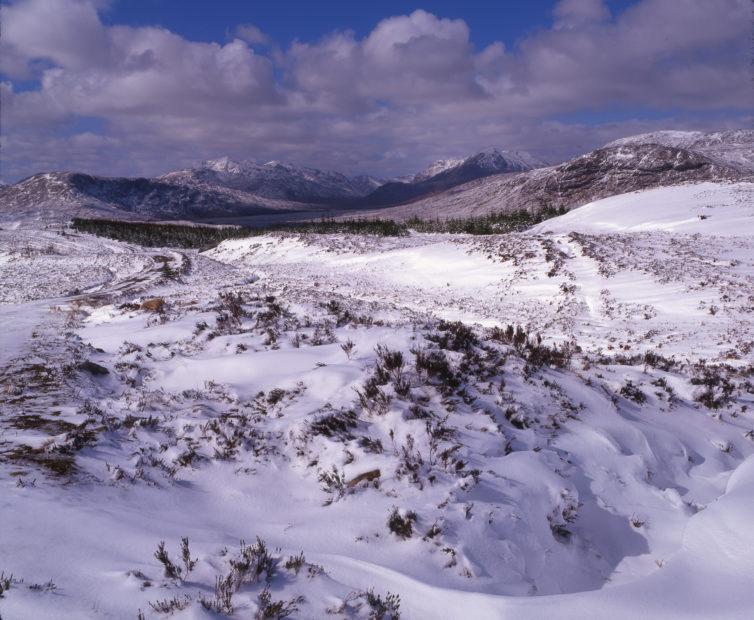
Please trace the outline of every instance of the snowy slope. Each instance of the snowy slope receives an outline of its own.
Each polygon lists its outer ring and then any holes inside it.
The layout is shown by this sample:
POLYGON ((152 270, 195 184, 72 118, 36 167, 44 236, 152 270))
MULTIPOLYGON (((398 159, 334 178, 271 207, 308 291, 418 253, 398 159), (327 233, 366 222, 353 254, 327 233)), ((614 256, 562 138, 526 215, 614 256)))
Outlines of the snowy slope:
POLYGON ((465 158, 457 159, 441 159, 434 162, 412 177, 408 177, 407 182, 416 183, 426 181, 432 178, 463 166, 475 168, 488 174, 522 171, 548 166, 545 162, 527 152, 514 150, 503 150, 491 148, 465 158))
MULTIPOLYGON (((429 219, 467 218, 523 210, 536 212, 546 208, 574 208, 599 199, 632 191, 691 182, 751 180, 750 174, 731 166, 718 163, 699 153, 672 146, 639 143, 605 147, 575 158, 557 166, 542 168, 511 174, 496 174, 461 184, 415 200, 406 200, 404 204, 372 211, 362 215, 402 220, 414 217, 429 219)), ((384 191, 391 185, 385 185, 374 194, 384 191)))
POLYGON ((40 227, 46 224, 60 225, 74 217, 94 217, 116 219, 173 219, 202 218, 223 216, 273 214, 288 211, 312 210, 312 205, 288 200, 273 199, 219 185, 199 185, 181 182, 177 179, 113 178, 76 173, 45 173, 30 177, 14 185, 0 189, 0 223, 19 222, 40 227))
POLYGON ((327 172, 274 161, 259 165, 253 162, 236 162, 227 158, 206 162, 197 168, 172 172, 157 178, 114 178, 67 172, 42 173, 25 179, 14 185, 0 188, 0 222, 51 223, 64 222, 73 217, 99 217, 117 219, 195 219, 268 215, 283 215, 287 212, 307 211, 316 212, 331 208, 334 203, 349 203, 379 187, 381 181, 370 176, 348 177, 336 172, 327 172))
POLYGON ((408 177, 409 182, 413 181, 414 182, 425 180, 430 178, 445 171, 456 167, 464 161, 463 159, 441 159, 431 163, 431 164, 412 177, 408 177))
POLYGON ((375 205, 384 206, 393 205, 416 200, 424 196, 440 193, 473 180, 500 174, 508 174, 532 170, 546 166, 544 162, 526 152, 500 150, 492 148, 460 160, 438 160, 415 176, 386 183, 364 198, 362 203, 369 206, 375 205))
POLYGON ((546 162, 524 151, 510 150, 501 150, 494 148, 490 148, 464 160, 468 163, 474 162, 482 168, 494 172, 504 172, 523 171, 530 170, 547 166, 546 162))
POLYGON ((754 495, 754 400, 750 385, 754 344, 754 232, 749 222, 752 183, 654 189, 609 199, 549 222, 553 229, 487 237, 416 235, 398 238, 280 234, 228 241, 207 252, 148 249, 58 230, 0 230, 0 340, 0 570, 9 580, 0 602, 2 618, 137 618, 264 617, 267 593, 298 618, 439 618, 747 618, 753 605, 750 513, 754 495), (216 582, 229 576, 233 611, 214 607, 216 582), (170 576, 155 555, 160 540, 182 574, 170 576), (679 225, 682 205, 713 215, 692 225, 679 225), (605 230, 603 211, 614 213, 622 231, 605 230), (182 536, 189 537, 190 572, 180 557, 182 536), (507 337, 508 323, 524 327, 529 336, 507 337), (651 213, 655 226, 633 231, 651 213), (172 617, 157 610, 174 605, 172 617))
POLYGON ((748 129, 740 129, 707 133, 696 131, 659 131, 621 138, 610 143, 606 147, 629 145, 648 144, 657 144, 682 148, 700 153, 722 165, 732 166, 749 173, 754 172, 754 130, 748 129))
POLYGON ((532 231, 564 233, 573 231, 591 233, 662 231, 692 234, 697 233, 714 235, 737 236, 754 232, 754 183, 701 183, 669 187, 663 187, 615 196, 589 203, 566 214, 539 224, 532 231))

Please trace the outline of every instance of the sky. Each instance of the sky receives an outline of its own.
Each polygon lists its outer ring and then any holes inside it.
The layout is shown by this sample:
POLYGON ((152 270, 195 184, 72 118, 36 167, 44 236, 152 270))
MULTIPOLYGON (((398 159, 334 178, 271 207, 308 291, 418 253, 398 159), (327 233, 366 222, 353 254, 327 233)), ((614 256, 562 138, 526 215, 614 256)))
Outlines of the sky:
POLYGON ((436 159, 462 157, 490 147, 525 150, 553 164, 622 136, 662 129, 711 130, 752 127, 754 100, 751 41, 753 10, 750 0, 529 0, 445 2, 313 2, 217 0, 4 0, 0 12, 0 180, 10 183, 43 170, 76 170, 105 175, 153 176, 221 156, 262 161, 277 159, 313 167, 388 177, 414 172, 436 159))

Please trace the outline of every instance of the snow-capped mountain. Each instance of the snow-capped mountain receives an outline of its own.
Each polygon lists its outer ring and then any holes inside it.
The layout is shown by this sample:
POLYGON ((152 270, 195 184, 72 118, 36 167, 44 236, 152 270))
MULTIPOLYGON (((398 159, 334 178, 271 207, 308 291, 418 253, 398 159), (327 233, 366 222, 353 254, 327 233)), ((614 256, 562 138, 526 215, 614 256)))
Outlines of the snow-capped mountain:
POLYGON ((464 159, 441 159, 433 162, 418 173, 412 176, 403 177, 396 179, 396 181, 411 182, 419 182, 430 178, 448 170, 454 168, 463 163, 464 159))
POLYGON ((251 161, 236 161, 227 157, 205 161, 198 167, 166 174, 161 179, 182 184, 206 186, 219 186, 250 193, 264 198, 288 200, 309 203, 330 203, 358 198, 372 191, 380 185, 380 181, 372 177, 361 176, 352 178, 337 172, 319 170, 274 160, 261 164, 251 161))
POLYGON ((365 196, 367 195, 385 183, 386 181, 382 178, 369 175, 358 175, 350 178, 351 185, 356 192, 361 196, 365 196))
POLYGON ((27 178, 12 186, 0 188, 0 213, 12 218, 57 220, 63 218, 92 216, 131 219, 200 219, 210 217, 253 216, 290 211, 316 210, 341 204, 346 206, 377 188, 382 181, 374 177, 364 175, 351 178, 336 172, 326 172, 275 161, 259 164, 252 162, 239 162, 226 157, 203 162, 199 167, 169 173, 157 178, 113 178, 70 172, 43 173, 27 178))
POLYGON ((298 212, 339 213, 343 216, 378 214, 382 217, 464 217, 522 209, 534 211, 549 207, 570 209, 593 200, 640 189, 696 181, 748 179, 754 174, 754 130, 715 132, 659 132, 628 137, 554 167, 524 152, 489 149, 464 159, 439 159, 414 176, 388 182, 366 175, 352 177, 277 161, 260 163, 222 158, 209 160, 193 168, 172 172, 157 178, 111 178, 71 172, 37 174, 12 186, 0 187, 0 218, 7 220, 44 219, 63 220, 75 215, 118 218, 175 219, 233 218, 298 212))
POLYGON ((499 150, 495 148, 490 148, 464 160, 463 165, 477 165, 480 169, 489 171, 491 173, 524 171, 544 167, 548 164, 547 163, 525 151, 509 150, 499 150))
POLYGON ((615 146, 645 144, 656 144, 681 148, 694 151, 705 155, 712 161, 737 168, 743 171, 754 172, 754 130, 740 129, 707 133, 696 131, 658 131, 621 138, 608 144, 608 147, 615 146))
POLYGON ((306 209, 308 205, 270 199, 222 186, 198 185, 165 178, 112 178, 76 173, 39 173, 14 185, 0 189, 0 215, 3 219, 46 220, 54 221, 74 217, 106 217, 120 219, 185 219, 237 215, 257 215, 276 212, 282 209, 306 209))
POLYGON ((365 204, 377 206, 388 206, 406 202, 443 191, 472 180, 498 174, 520 172, 542 167, 545 163, 528 153, 520 151, 509 151, 494 149, 488 149, 464 159, 448 159, 436 161, 409 180, 386 183, 364 199, 365 204))
MULTIPOLYGON (((123 218, 196 219, 211 217, 254 216, 283 211, 300 211, 359 207, 365 199, 368 204, 385 204, 380 200, 373 202, 372 196, 385 184, 382 179, 367 175, 349 177, 340 173, 315 169, 278 161, 261 163, 223 158, 204 161, 196 167, 171 172, 156 178, 112 178, 72 172, 54 172, 35 175, 12 186, 0 188, 0 213, 31 219, 56 219, 83 216, 123 218)), ((434 164, 415 177, 416 181, 409 184, 392 183, 401 193, 408 186, 410 198, 441 190, 478 177, 497 173, 524 170, 538 162, 526 153, 490 150, 462 160, 447 160, 434 164)), ((401 198, 387 203, 392 204, 405 200, 403 193, 401 198)), ((389 189, 384 195, 392 195, 389 189)))
POLYGON ((418 173, 410 178, 410 182, 418 183, 462 167, 475 167, 490 174, 523 171, 544 167, 548 164, 525 151, 507 150, 500 150, 493 147, 468 157, 460 159, 442 159, 435 161, 418 173))
POLYGON ((405 219, 415 217, 432 219, 482 216, 488 214, 521 210, 538 211, 544 208, 561 208, 570 209, 598 199, 641 189, 671 185, 693 181, 733 181, 751 178, 751 174, 742 171, 738 168, 719 163, 698 152, 652 143, 627 144, 594 150, 557 166, 532 170, 518 174, 488 176, 429 196, 406 200, 406 204, 369 212, 385 218, 405 219))

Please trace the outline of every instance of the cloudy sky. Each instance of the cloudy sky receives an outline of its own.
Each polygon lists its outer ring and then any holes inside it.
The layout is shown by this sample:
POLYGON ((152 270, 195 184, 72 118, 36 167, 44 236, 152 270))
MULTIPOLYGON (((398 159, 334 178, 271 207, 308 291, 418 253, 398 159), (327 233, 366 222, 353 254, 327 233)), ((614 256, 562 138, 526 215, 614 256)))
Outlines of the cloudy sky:
POLYGON ((410 172, 437 158, 461 156, 492 146, 526 150, 554 162, 625 135, 663 128, 720 129, 752 126, 752 5, 750 0, 518 0, 447 2, 272 2, 213 0, 5 0, 0 13, 1 179, 7 183, 42 170, 80 170, 109 175, 154 175, 221 155, 258 160, 281 159, 317 167, 390 176, 410 172))

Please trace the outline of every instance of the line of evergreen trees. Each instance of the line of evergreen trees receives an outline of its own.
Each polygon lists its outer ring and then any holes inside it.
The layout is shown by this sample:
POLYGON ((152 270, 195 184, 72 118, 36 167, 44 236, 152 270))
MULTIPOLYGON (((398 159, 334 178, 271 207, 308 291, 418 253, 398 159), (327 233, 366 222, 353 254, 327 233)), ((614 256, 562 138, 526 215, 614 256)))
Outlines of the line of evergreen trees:
POLYGON ((540 222, 565 213, 565 208, 555 209, 547 208, 534 214, 524 210, 505 213, 495 213, 474 218, 469 218, 425 220, 417 218, 411 218, 405 222, 405 226, 410 230, 423 233, 444 233, 482 235, 498 234, 523 231, 540 222))
POLYGON ((524 211, 487 215, 482 217, 441 220, 427 220, 413 218, 404 222, 382 219, 352 219, 337 221, 330 219, 296 223, 283 223, 260 227, 194 225, 100 219, 74 218, 71 225, 77 231, 150 247, 171 247, 208 249, 227 239, 252 237, 278 231, 319 234, 356 234, 386 236, 404 236, 411 232, 485 235, 521 231, 549 218, 562 214, 564 210, 547 209, 535 214, 524 211))
POLYGON ((118 220, 74 218, 70 226, 75 230, 99 236, 149 247, 173 247, 206 249, 214 246, 227 239, 247 237, 253 231, 236 227, 195 226, 176 224, 125 221, 118 220))

